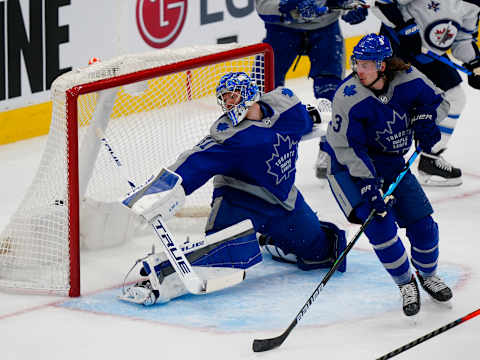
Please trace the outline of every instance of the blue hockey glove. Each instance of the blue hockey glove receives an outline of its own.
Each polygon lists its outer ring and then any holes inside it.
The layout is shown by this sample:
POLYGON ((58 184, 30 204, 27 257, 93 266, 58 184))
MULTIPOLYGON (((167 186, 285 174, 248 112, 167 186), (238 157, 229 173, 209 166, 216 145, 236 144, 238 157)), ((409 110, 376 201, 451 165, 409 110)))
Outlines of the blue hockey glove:
POLYGON ((341 17, 342 19, 343 20, 351 25, 359 24, 365 20, 368 14, 368 12, 367 8, 360 7, 349 11, 341 17))
POLYGON ((373 210, 374 209, 376 214, 381 216, 385 216, 387 212, 387 206, 384 201, 382 196, 381 189, 381 181, 377 178, 360 178, 360 189, 361 195, 363 200, 370 204, 373 210))
POLYGON ((310 21, 324 14, 329 11, 328 7, 324 6, 320 6, 316 0, 300 0, 297 5, 297 9, 302 19, 306 21, 310 21))
POLYGON ((299 2, 299 0, 280 0, 279 7, 279 11, 284 14, 289 14, 292 10, 296 9, 299 2))
POLYGON ((431 114, 427 112, 417 113, 410 117, 413 125, 414 134, 414 138, 418 143, 422 150, 427 153, 430 153, 432 148, 441 138, 441 134, 439 129, 435 122, 434 118, 431 114))
POLYGON ((468 63, 463 64, 463 66, 467 69, 472 72, 472 74, 468 76, 468 84, 472 87, 476 89, 480 89, 480 58, 476 58, 468 63))
POLYGON ((414 20, 411 19, 404 24, 396 27, 395 30, 397 33, 400 43, 400 47, 407 49, 408 53, 412 56, 416 56, 417 54, 421 54, 422 42, 418 27, 414 20))

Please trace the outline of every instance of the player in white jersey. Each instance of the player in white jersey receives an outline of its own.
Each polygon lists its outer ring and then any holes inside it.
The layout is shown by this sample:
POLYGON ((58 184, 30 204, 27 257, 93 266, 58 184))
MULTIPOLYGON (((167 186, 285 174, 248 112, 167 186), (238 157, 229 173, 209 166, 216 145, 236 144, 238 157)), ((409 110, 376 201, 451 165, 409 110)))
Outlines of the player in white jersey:
POLYGON ((374 12, 382 21, 380 33, 386 35, 391 41, 395 54, 412 64, 429 78, 436 86, 445 91, 445 96, 451 105, 450 111, 446 119, 439 124, 442 137, 441 141, 433 148, 431 154, 422 154, 419 164, 419 180, 423 185, 444 186, 460 185, 462 183, 461 170, 453 166, 443 159, 442 155, 447 148, 447 144, 465 106, 465 94, 460 83, 463 81, 446 53, 449 49, 454 58, 462 62, 464 67, 473 73, 468 77, 468 84, 476 89, 480 89, 480 53, 476 43, 478 27, 478 19, 480 8, 480 1, 476 0, 399 0, 392 2, 379 0, 374 12))

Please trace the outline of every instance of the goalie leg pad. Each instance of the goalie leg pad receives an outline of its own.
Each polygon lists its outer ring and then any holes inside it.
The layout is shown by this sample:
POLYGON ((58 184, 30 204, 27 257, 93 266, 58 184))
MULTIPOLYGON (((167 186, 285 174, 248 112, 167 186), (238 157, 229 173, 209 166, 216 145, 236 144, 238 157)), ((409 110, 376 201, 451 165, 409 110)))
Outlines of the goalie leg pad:
MULTIPOLYGON (((256 234, 251 222, 247 220, 215 233, 209 234, 205 239, 203 246, 190 249, 185 251, 186 257, 193 266, 220 267, 224 267, 240 269, 247 269, 260 262, 262 258, 256 234)), ((174 271, 166 257, 155 253, 156 257, 149 262, 150 267, 154 268, 156 273, 162 272, 163 276, 168 276, 174 271)), ((147 276, 151 272, 144 267, 141 271, 142 275, 147 276)))

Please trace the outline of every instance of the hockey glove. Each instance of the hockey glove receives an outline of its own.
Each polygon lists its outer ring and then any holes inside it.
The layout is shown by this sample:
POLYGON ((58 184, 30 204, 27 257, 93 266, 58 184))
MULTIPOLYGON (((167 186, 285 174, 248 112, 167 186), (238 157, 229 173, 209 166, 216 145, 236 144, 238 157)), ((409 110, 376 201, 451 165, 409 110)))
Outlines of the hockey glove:
POLYGON ((421 54, 422 42, 418 27, 414 20, 412 18, 404 24, 395 28, 400 42, 400 46, 405 49, 412 56, 416 56, 417 54, 421 54))
POLYGON ((299 14, 302 19, 306 21, 311 21, 324 14, 329 11, 328 7, 324 6, 320 6, 316 0, 301 0, 298 2, 297 9, 299 14))
POLYGON ((467 69, 472 72, 472 74, 468 76, 468 84, 472 87, 476 89, 480 89, 480 58, 476 58, 468 63, 463 64, 463 66, 467 69))
POLYGON ((381 181, 377 178, 360 178, 360 190, 362 199, 370 205, 377 215, 384 216, 387 214, 387 206, 384 201, 382 196, 381 187, 381 181))
POLYGON ((430 153, 432 148, 441 138, 441 134, 439 129, 435 122, 434 118, 431 114, 424 112, 426 113, 417 113, 410 117, 413 125, 414 134, 414 138, 418 143, 422 150, 427 153, 430 153))
POLYGON ((312 120, 313 124, 318 124, 322 123, 321 116, 319 109, 314 105, 310 104, 306 104, 306 109, 310 116, 312 120))
POLYGON ((343 20, 351 25, 359 24, 365 20, 368 14, 368 12, 367 8, 360 7, 349 11, 341 17, 342 19, 343 20))

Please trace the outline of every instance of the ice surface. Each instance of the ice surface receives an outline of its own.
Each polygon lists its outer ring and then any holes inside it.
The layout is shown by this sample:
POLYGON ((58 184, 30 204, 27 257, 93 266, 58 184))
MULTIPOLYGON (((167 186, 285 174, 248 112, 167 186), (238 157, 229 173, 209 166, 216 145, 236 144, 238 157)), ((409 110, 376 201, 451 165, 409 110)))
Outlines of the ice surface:
MULTIPOLYGON (((464 185, 453 188, 426 188, 435 210, 435 217, 440 227, 440 273, 454 289, 453 309, 446 309, 435 304, 422 292, 422 308, 418 323, 414 326, 402 315, 398 291, 378 262, 366 239, 362 237, 348 258, 348 272, 333 276, 300 323, 281 347, 266 353, 256 354, 251 351, 252 339, 277 336, 287 327, 324 275, 325 271, 302 272, 291 266, 267 260, 248 273, 246 281, 236 287, 206 296, 185 296, 169 303, 148 308, 122 303, 116 299, 126 272, 137 258, 147 253, 151 244, 149 236, 115 249, 82 252, 82 297, 77 299, 0 293, 0 353, 2 359, 139 359, 148 358, 171 359, 275 359, 284 360, 312 358, 331 359, 373 359, 450 322, 480 307, 480 241, 478 236, 480 215, 480 151, 478 145, 480 92, 465 87, 468 95, 467 106, 455 131, 445 158, 464 171, 464 185)), ((18 205, 36 170, 45 142, 45 137, 0 146, 0 180, 3 191, 0 212, 0 229, 5 226, 18 205)), ((480 316, 433 338, 397 356, 398 359, 477 359, 480 336, 480 316)), ((346 222, 332 197, 326 184, 314 177, 313 165, 317 152, 317 141, 312 140, 301 143, 297 183, 309 203, 325 221, 333 221, 353 235, 358 228, 346 222)), ((287 83, 305 102, 313 101, 311 81, 296 79, 287 83)), ((192 235, 193 225, 179 236, 192 235)))

